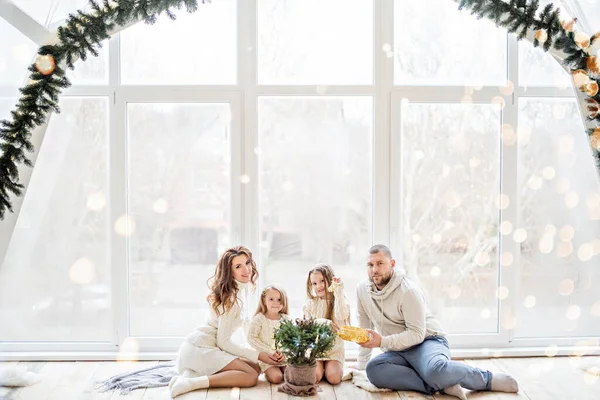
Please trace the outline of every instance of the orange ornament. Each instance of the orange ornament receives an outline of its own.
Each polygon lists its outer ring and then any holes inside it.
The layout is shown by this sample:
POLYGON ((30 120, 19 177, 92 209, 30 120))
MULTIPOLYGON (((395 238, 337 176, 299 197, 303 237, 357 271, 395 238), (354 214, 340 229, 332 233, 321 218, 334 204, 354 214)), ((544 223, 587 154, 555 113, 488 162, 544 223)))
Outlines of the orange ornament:
POLYGON ((586 63, 587 70, 595 74, 600 75, 600 63, 597 56, 591 56, 587 58, 586 63))
POLYGON ((592 146, 595 150, 600 150, 600 127, 596 127, 590 137, 590 141, 592 146))
POLYGON ((599 86, 597 82, 595 81, 591 81, 582 88, 588 96, 592 97, 596 95, 597 94, 599 90, 599 86))
POLYGON ((35 66, 37 71, 43 75, 49 75, 53 73, 55 69, 56 65, 55 61, 52 55, 41 55, 36 59, 35 66))
POLYGON ((546 30, 545 29, 541 29, 537 31, 536 30, 535 37, 538 41, 538 42, 543 43, 547 41, 548 35, 546 30))
POLYGON ((582 32, 576 32, 574 36, 574 40, 578 47, 582 49, 586 49, 590 44, 590 36, 582 32))
POLYGON ((587 100, 588 105, 587 108, 589 112, 589 117, 593 119, 597 117, 600 111, 600 105, 596 100, 589 98, 587 100))
POLYGON ((564 30, 568 32, 574 32, 575 29, 576 19, 572 19, 574 20, 565 20, 561 22, 561 24, 564 30))
POLYGON ((577 69, 579 70, 575 70, 572 74, 574 83, 577 88, 580 88, 587 84, 590 80, 588 75, 586 71, 582 69, 577 69))

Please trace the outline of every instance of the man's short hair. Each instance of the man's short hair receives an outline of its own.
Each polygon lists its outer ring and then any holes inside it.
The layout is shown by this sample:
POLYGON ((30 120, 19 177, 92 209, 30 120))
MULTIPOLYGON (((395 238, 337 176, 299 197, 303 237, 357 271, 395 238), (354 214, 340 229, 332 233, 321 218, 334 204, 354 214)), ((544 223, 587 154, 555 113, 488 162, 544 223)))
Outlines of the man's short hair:
POLYGON ((390 250, 386 245, 379 244, 372 246, 369 250, 369 254, 375 254, 381 252, 389 259, 392 260, 392 255, 390 250))

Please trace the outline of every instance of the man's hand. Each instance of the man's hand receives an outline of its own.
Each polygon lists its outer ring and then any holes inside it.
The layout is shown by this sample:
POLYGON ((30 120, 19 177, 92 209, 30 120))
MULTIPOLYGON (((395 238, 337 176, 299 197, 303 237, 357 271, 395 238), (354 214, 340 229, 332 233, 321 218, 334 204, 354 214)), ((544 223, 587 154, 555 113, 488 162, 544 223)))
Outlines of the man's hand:
POLYGON ((381 335, 380 335, 376 332, 375 331, 370 329, 366 329, 369 333, 371 337, 368 341, 361 343, 359 343, 360 346, 364 348, 379 348, 381 345, 381 335))

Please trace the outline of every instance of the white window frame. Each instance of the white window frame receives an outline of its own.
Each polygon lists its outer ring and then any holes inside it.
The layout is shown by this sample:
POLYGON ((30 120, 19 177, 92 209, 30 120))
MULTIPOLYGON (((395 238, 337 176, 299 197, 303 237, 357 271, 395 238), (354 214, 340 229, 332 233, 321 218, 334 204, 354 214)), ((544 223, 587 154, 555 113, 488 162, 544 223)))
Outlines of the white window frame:
MULTIPOLYGON (((237 0, 237 33, 238 79, 236 85, 211 86, 205 85, 120 85, 119 33, 109 40, 109 85, 76 85, 65 91, 64 96, 108 96, 112 98, 109 110, 110 125, 109 142, 109 222, 107 228, 110 238, 108 251, 112 276, 113 335, 108 342, 0 342, 0 356, 10 359, 116 359, 121 342, 129 338, 128 292, 127 239, 115 233, 112 223, 126 212, 127 194, 127 104, 132 102, 197 103, 225 102, 231 105, 232 124, 231 147, 231 243, 243 243, 253 250, 259 248, 259 166, 254 150, 258 144, 257 102, 260 96, 371 96, 373 100, 373 210, 372 233, 373 243, 386 243, 397 249, 402 247, 400 208, 401 146, 399 135, 402 119, 399 112, 402 99, 418 102, 436 102, 459 103, 465 87, 417 86, 394 86, 394 60, 383 51, 384 46, 394 44, 394 0, 373 0, 373 85, 329 85, 324 91, 321 85, 257 85, 257 0, 237 0), (244 185, 238 178, 247 174, 251 179, 244 185)), ((547 345, 559 345, 559 354, 568 354, 580 338, 549 338, 515 339, 513 330, 505 330, 499 320, 499 331, 494 334, 474 334, 450 335, 454 356, 483 357, 499 352, 503 355, 543 355, 547 345)), ((530 96, 573 97, 572 87, 565 90, 547 87, 520 88, 518 78, 518 48, 516 38, 508 36, 507 77, 515 86, 514 94, 505 96, 505 106, 502 112, 502 123, 518 126, 517 99, 530 96)), ((169 359, 173 357, 182 337, 131 337, 139 343, 139 359, 169 359)), ((518 198, 517 175, 518 146, 502 146, 501 155, 502 191, 513 199, 518 198)), ((511 294, 515 294, 518 283, 518 267, 504 268, 499 265, 499 283, 509 287, 511 294)), ((489 103, 493 97, 500 95, 497 86, 487 86, 473 93, 473 103, 489 103)), ((501 248, 514 254, 514 265, 520 265, 519 245, 503 236, 501 248)), ((503 213, 502 220, 518 221, 518 202, 512 202, 503 213)), ((499 303, 499 315, 505 310, 517 310, 516 296, 511 295, 499 303)), ((29 21, 23 24, 37 40, 42 32, 34 26, 29 21)), ((347 356, 353 358, 356 351, 348 351, 347 356)), ((396 254, 396 259, 401 260, 403 254, 396 254)))

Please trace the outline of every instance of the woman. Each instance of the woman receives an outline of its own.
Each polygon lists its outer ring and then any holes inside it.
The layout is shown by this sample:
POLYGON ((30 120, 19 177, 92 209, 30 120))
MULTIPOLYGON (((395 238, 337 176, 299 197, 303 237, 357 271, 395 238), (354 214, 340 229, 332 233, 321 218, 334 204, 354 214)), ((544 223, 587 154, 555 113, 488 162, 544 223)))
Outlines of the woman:
POLYGON ((180 375, 172 378, 169 384, 171 395, 173 397, 195 390, 211 387, 250 387, 256 385, 260 371, 257 361, 259 360, 267 364, 278 365, 283 359, 275 353, 259 352, 233 342, 230 337, 242 324, 242 313, 244 308, 242 292, 249 288, 254 289, 258 273, 250 250, 242 246, 227 249, 220 257, 214 275, 209 282, 210 292, 207 298, 210 306, 208 320, 188 336, 179 349, 176 367, 180 375))

